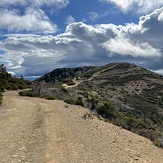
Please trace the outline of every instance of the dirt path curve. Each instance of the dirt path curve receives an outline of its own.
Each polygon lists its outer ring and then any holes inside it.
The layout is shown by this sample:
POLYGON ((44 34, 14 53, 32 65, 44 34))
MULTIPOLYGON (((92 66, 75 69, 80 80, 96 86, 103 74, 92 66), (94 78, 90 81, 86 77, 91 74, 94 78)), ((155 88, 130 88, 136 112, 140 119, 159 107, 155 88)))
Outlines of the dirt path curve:
POLYGON ((76 84, 72 85, 67 85, 65 82, 62 86, 65 88, 70 88, 77 87, 82 81, 83 83, 83 80, 77 81, 76 77, 73 78, 75 79, 71 80, 76 84))
POLYGON ((4 92, 4 102, 0 109, 0 163, 74 163, 163 163, 163 150, 156 147, 148 140, 130 132, 108 123, 99 120, 95 117, 92 119, 83 119, 82 116, 89 111, 79 106, 70 106, 66 105, 61 101, 56 100, 54 101, 48 101, 43 99, 35 98, 21 97, 17 95, 17 92, 4 92))

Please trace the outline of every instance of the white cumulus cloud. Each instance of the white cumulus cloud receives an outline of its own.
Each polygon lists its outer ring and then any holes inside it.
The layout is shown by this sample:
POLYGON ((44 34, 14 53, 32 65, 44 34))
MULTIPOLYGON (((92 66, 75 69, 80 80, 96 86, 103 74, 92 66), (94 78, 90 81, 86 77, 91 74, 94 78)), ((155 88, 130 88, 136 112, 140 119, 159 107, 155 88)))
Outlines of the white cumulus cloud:
POLYGON ((1 0, 0 3, 0 30, 5 30, 5 32, 19 32, 23 33, 24 31, 30 33, 55 33, 57 30, 57 25, 54 23, 50 21, 49 14, 53 13, 53 15, 57 11, 65 7, 69 4, 69 0, 13 0, 9 1, 5 0, 1 0), (43 8, 47 8, 48 6, 48 10, 43 9, 43 8))
POLYGON ((108 51, 112 53, 109 55, 116 54, 125 55, 129 55, 135 57, 146 57, 144 58, 152 57, 150 58, 156 57, 160 57, 160 55, 161 55, 159 50, 154 48, 146 42, 140 43, 136 43, 131 41, 133 40, 129 40, 126 38, 121 38, 123 37, 119 38, 112 39, 107 42, 101 45, 108 51))
POLYGON ((99 1, 104 1, 106 2, 115 4, 117 6, 122 9, 122 11, 126 12, 130 11, 134 11, 138 13, 148 13, 153 11, 154 10, 163 6, 163 1, 161 0, 101 0, 99 1))
POLYGON ((69 24, 75 22, 74 16, 73 18, 71 15, 67 15, 69 16, 66 18, 66 20, 65 24, 69 24))
POLYGON ((24 15, 19 15, 18 11, 14 10, 1 10, 0 13, 1 17, 0 18, 0 29, 4 29, 9 31, 10 32, 15 32, 22 31, 44 33, 55 33, 57 29, 57 27, 55 24, 51 23, 47 16, 46 16, 42 10, 35 10, 31 8, 28 8, 25 13, 24 15))

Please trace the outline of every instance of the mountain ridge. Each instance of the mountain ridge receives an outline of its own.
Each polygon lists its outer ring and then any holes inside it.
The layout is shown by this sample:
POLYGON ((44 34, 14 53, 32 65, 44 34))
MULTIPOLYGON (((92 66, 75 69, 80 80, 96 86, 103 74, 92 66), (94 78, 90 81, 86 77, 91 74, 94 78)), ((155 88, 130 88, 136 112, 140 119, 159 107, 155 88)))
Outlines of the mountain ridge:
POLYGON ((59 68, 55 69, 50 72, 45 74, 37 79, 35 80, 38 81, 52 82, 56 83, 64 81, 64 79, 68 78, 69 77, 74 77, 81 74, 86 72, 90 70, 96 68, 92 66, 83 66, 83 67, 67 68, 59 68))
MULTIPOLYGON (((57 99, 64 100, 65 102, 70 104, 81 105, 88 109, 92 111, 98 116, 107 121, 122 127, 126 129, 148 138, 153 141, 155 145, 163 148, 163 76, 157 74, 137 65, 125 62, 121 63, 111 63, 103 66, 88 68, 87 71, 81 71, 82 69, 81 67, 79 73, 73 74, 72 68, 70 73, 67 71, 71 69, 62 69, 64 73, 67 72, 67 76, 60 76, 60 80, 56 86, 54 82, 52 88, 45 89, 43 85, 47 85, 44 83, 39 89, 39 96, 50 94, 54 96, 57 99)), ((35 86, 34 92, 38 92, 35 86)))
POLYGON ((93 73, 95 71, 100 71, 100 69, 104 69, 108 67, 113 66, 115 70, 116 69, 116 65, 119 66, 120 66, 121 64, 123 71, 125 67, 124 66, 129 66, 125 68, 131 69, 129 68, 133 67, 136 68, 138 70, 137 73, 141 71, 141 70, 145 70, 153 74, 160 76, 163 76, 161 75, 156 73, 150 70, 144 68, 133 63, 123 62, 113 62, 115 63, 111 63, 101 66, 85 66, 70 68, 57 68, 47 73, 46 73, 40 77, 35 80, 36 81, 55 82, 53 83, 59 82, 63 82, 66 78, 79 76, 88 72, 93 73))

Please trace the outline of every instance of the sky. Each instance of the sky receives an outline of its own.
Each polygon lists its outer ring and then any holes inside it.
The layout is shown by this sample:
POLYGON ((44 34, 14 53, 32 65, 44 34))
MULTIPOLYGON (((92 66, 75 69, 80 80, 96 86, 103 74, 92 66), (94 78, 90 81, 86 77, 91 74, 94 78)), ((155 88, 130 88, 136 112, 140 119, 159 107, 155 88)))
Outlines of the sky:
POLYGON ((114 62, 127 62, 134 63, 163 75, 163 0, 87 0, 4 0, 0 0, 0 64, 6 65, 8 71, 14 76, 18 77, 22 74, 27 78, 36 78, 56 68, 87 66, 98 66, 114 62))

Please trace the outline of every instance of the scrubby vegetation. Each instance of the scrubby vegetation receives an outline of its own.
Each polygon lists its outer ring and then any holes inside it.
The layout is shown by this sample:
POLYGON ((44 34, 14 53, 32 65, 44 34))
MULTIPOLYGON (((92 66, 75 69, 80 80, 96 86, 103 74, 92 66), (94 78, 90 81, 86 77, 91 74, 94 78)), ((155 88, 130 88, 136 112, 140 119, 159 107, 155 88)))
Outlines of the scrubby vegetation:
POLYGON ((7 72, 6 68, 3 64, 1 65, 0 66, 0 105, 2 102, 2 92, 4 92, 6 88, 6 90, 12 90, 25 89, 30 87, 31 83, 32 82, 22 79, 24 78, 18 78, 14 77, 13 78, 11 74, 7 72))
POLYGON ((64 99, 64 102, 70 104, 77 105, 84 106, 84 104, 82 98, 83 97, 79 97, 76 99, 71 98, 67 99, 64 99))
POLYGON ((53 95, 49 95, 45 96, 45 99, 50 100, 54 100, 55 98, 55 96, 53 95))
POLYGON ((0 106, 2 103, 2 96, 3 98, 1 91, 0 93, 0 106))
POLYGON ((37 97, 36 94, 34 94, 33 90, 22 90, 24 91, 19 91, 19 95, 24 96, 33 97, 37 97))
MULTIPOLYGON (((83 106, 87 108, 100 118, 138 134, 143 136, 153 141, 155 145, 163 148, 163 76, 154 73, 136 65, 127 63, 113 63, 111 64, 95 68, 85 68, 84 72, 82 68, 72 69, 57 69, 39 79, 39 81, 42 79, 46 79, 47 75, 47 81, 49 82, 53 75, 52 83, 38 82, 33 83, 32 90, 24 92, 20 92, 20 94, 35 97, 43 97, 52 96, 56 99, 64 100, 67 104, 79 105, 83 106), (75 85, 74 81, 74 77, 78 79, 79 84, 78 86, 66 88, 62 87, 62 84, 65 83, 69 85, 75 85), (76 71, 75 75, 73 73, 76 71)), ((84 115, 83 118, 85 119, 89 117, 89 115, 84 115)))

